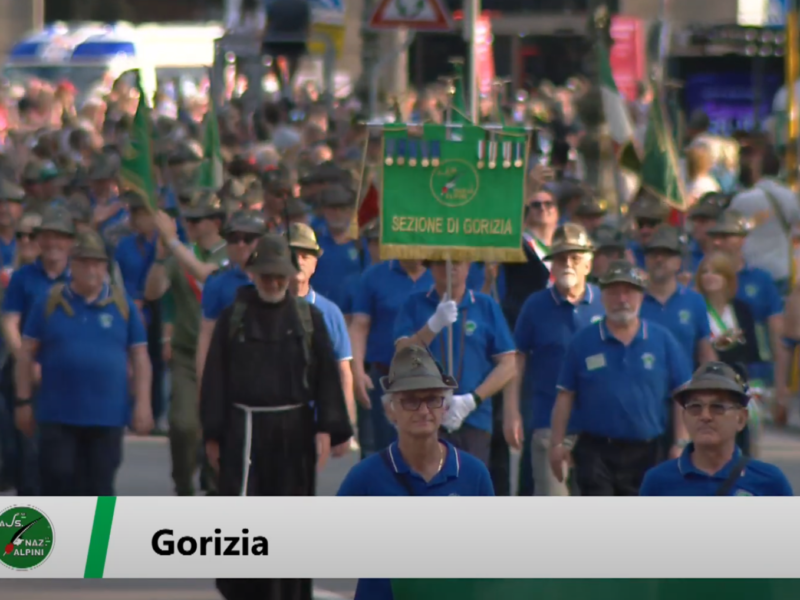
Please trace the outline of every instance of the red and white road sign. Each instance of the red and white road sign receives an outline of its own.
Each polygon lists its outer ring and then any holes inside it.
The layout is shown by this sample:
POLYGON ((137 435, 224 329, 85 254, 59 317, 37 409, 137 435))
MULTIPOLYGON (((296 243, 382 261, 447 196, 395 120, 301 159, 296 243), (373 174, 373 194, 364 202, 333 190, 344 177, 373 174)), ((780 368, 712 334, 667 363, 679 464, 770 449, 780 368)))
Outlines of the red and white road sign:
POLYGON ((403 28, 419 31, 450 31, 454 28, 452 18, 447 8, 443 5, 442 0, 381 0, 370 20, 368 28, 378 30, 387 30, 403 28))

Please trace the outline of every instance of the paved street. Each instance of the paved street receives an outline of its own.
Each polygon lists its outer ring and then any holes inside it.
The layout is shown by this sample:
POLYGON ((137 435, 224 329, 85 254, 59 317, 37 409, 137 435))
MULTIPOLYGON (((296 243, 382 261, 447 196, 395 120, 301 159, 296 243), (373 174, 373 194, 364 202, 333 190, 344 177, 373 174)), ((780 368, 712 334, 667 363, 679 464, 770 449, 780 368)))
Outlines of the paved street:
MULTIPOLYGON (((27 600, 48 600, 56 597, 60 600, 219 600, 211 582, 203 580, 188 581, 142 580, 112 580, 88 582, 76 581, 3 581, 0 595, 0 599, 27 600)), ((125 461, 118 480, 119 495, 148 496, 172 494, 169 472, 169 456, 166 438, 150 438, 145 440, 132 439, 127 442, 125 461)), ((776 464, 784 470, 796 491, 800 489, 800 436, 797 431, 767 433, 762 442, 761 458, 776 464)), ((319 488, 322 495, 333 495, 344 475, 357 458, 354 454, 331 462, 321 477, 319 488)), ((317 580, 316 584, 316 600, 352 599, 355 584, 354 580, 317 580)))

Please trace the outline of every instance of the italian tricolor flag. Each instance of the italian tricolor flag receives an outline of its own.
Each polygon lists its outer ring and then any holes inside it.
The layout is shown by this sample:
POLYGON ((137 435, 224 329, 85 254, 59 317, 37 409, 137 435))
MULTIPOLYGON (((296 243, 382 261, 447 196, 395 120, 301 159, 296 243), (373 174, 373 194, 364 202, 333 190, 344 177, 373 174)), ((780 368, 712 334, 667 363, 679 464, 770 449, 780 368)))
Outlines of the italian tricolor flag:
POLYGON ((634 144, 634 130, 624 97, 617 88, 610 65, 608 48, 602 40, 598 40, 597 54, 599 63, 599 80, 603 112, 610 129, 610 133, 614 146, 618 162, 622 167, 638 173, 641 163, 634 144))

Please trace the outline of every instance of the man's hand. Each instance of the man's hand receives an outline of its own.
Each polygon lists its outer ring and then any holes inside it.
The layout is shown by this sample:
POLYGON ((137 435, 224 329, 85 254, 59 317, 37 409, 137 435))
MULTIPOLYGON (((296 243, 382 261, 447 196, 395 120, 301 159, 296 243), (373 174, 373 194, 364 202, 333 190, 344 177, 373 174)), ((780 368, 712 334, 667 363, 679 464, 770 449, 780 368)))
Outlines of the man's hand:
POLYGON ((570 452, 563 444, 550 447, 549 457, 550 467, 555 478, 562 483, 565 481, 569 465, 571 461, 570 452))
POLYGON ((321 472, 324 468, 330 456, 331 450, 331 441, 330 434, 326 433, 317 433, 316 436, 317 462, 317 471, 321 472))
POLYGON ((464 420, 470 413, 476 409, 476 403, 472 394, 454 395, 446 411, 442 424, 446 430, 451 433, 459 429, 462 425, 464 420))
POLYGON ((509 446, 517 450, 521 450, 524 438, 521 415, 518 410, 510 414, 505 414, 503 427, 505 439, 509 446))
POLYGON ((177 226, 173 218, 168 215, 165 211, 159 211, 155 216, 155 224, 160 235, 159 238, 164 240, 164 244, 169 245, 173 240, 177 239, 177 226))
POLYGON ((16 406, 14 415, 16 428, 27 437, 32 438, 35 430, 35 422, 32 404, 28 404, 23 406, 16 406))
POLYGON ((360 373, 354 373, 354 383, 356 399, 361 406, 366 409, 371 409, 371 401, 369 397, 369 392, 375 388, 371 378, 368 374, 362 372, 360 373))
POLYGON ((154 423, 151 405, 147 402, 140 402, 135 406, 132 422, 132 428, 135 434, 141 436, 145 436, 150 434, 154 427, 154 423))
POLYGON ((435 334, 440 333, 446 327, 456 322, 458 318, 458 307, 455 301, 448 299, 446 293, 441 302, 438 306, 434 314, 430 318, 427 323, 428 328, 435 334))
POLYGON ((211 466, 215 473, 219 474, 219 460, 220 458, 219 443, 215 441, 207 441, 205 444, 205 449, 206 457, 210 466, 211 466))

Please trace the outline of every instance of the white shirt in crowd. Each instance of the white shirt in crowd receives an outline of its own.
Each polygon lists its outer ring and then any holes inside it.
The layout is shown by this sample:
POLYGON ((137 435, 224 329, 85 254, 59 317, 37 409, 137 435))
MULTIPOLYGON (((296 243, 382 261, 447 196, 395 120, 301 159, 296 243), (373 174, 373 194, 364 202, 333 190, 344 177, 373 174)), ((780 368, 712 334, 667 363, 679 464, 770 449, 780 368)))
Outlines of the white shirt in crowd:
POLYGON ((747 237, 744 247, 744 256, 748 266, 764 269, 777 281, 788 278, 790 270, 790 257, 793 253, 791 240, 783 228, 780 217, 776 215, 772 205, 765 192, 770 192, 777 202, 790 226, 800 225, 800 207, 796 194, 789 188, 777 181, 764 177, 752 188, 736 195, 731 202, 730 208, 736 210, 753 220, 754 228, 747 237))

